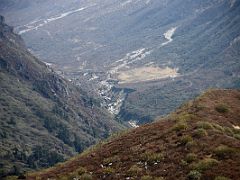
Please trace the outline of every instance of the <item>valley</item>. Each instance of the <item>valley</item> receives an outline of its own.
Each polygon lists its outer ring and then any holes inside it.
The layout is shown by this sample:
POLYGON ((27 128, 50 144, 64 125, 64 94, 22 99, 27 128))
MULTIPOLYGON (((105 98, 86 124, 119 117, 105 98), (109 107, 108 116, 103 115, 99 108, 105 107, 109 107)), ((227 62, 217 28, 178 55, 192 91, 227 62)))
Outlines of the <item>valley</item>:
POLYGON ((96 0, 0 0, 0 108, 0 178, 10 175, 14 179, 18 178, 37 179, 84 179, 83 176, 88 179, 173 179, 173 176, 182 179, 203 179, 218 180, 226 176, 225 180, 236 179, 239 175, 239 124, 238 120, 239 110, 240 66, 240 0, 232 0, 96 0), (25 173, 52 166, 82 152, 84 153, 68 161, 49 169, 34 173, 25 173), (226 148, 231 155, 226 157, 215 152, 226 148), (102 139, 113 137, 102 144, 102 139), (209 169, 201 168, 206 162, 209 169))
POLYGON ((136 1, 116 0, 72 1, 46 1, 40 2, 26 0, 22 3, 15 3, 4 8, 4 3, 1 11, 11 25, 15 26, 16 33, 21 34, 26 42, 28 49, 45 62, 49 63, 60 75, 81 86, 86 90, 102 99, 101 103, 110 113, 119 118, 124 122, 135 121, 140 124, 153 121, 156 117, 165 115, 175 109, 185 101, 192 98, 208 88, 221 87, 227 88, 238 87, 239 71, 239 42, 238 38, 240 30, 239 21, 239 2, 226 0, 222 1, 218 0, 213 1, 205 0, 201 2, 191 1, 187 3, 183 1, 150 1, 140 0, 136 1), (148 105, 150 100, 156 103, 154 107, 148 105), (23 4, 27 5, 25 9, 18 8, 23 4), (149 98, 141 98, 147 94, 149 98), (52 9, 50 4, 56 4, 52 9))
POLYGON ((1 4, 1 12, 6 18, 8 23, 14 26, 15 32, 22 35, 29 50, 57 71, 62 76, 79 85, 86 87, 86 90, 98 95, 103 99, 102 105, 115 115, 120 115, 125 121, 132 120, 142 122, 145 116, 149 116, 151 121, 156 117, 164 115, 173 110, 185 100, 195 96, 205 89, 212 87, 234 87, 239 77, 239 64, 237 52, 239 48, 239 15, 239 2, 226 0, 222 1, 216 1, 205 0, 199 3, 192 1, 188 4, 183 1, 147 1, 143 0, 133 1, 122 0, 118 1, 101 0, 87 1, 58 1, 54 0, 41 2, 25 0, 20 3, 13 0, 7 5, 1 4), (159 100, 156 105, 160 107, 164 105, 168 106, 167 110, 148 108, 149 114, 143 114, 139 112, 148 107, 148 101, 142 100, 141 105, 135 104, 133 108, 132 100, 147 93, 151 99, 157 98, 153 96, 159 88, 166 88, 166 90, 161 92, 158 99, 163 96, 168 97, 168 94, 161 94, 169 91, 165 86, 166 82, 174 87, 169 94, 185 93, 177 103, 172 97, 169 101, 159 100), (193 88, 186 92, 182 86, 193 88), (205 79, 206 73, 213 78, 205 79), (225 14, 229 14, 225 18, 219 19, 225 14), (153 87, 150 93, 147 87, 153 87), (221 30, 217 27, 226 27, 221 30), (56 5, 52 8, 50 4, 56 5), (219 67, 223 62, 223 67, 219 67), (227 80, 229 84, 224 84, 227 80))

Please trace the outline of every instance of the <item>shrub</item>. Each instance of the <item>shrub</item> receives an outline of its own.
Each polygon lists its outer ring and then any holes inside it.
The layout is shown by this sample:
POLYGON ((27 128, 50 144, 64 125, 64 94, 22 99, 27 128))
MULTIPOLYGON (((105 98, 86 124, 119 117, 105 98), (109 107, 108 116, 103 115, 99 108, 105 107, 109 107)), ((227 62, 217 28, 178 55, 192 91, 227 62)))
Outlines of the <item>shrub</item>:
POLYGON ((224 128, 220 125, 214 123, 212 124, 215 129, 218 130, 222 132, 224 131, 224 128))
POLYGON ((197 160, 197 158, 196 154, 192 153, 191 153, 187 154, 187 156, 185 157, 185 161, 188 163, 190 163, 196 160, 197 160))
POLYGON ((84 180, 92 180, 92 178, 93 180, 92 175, 85 173, 79 177, 81 178, 79 179, 84 180))
POLYGON ((198 144, 194 141, 189 141, 186 145, 187 148, 189 149, 197 145, 198 144))
POLYGON ((144 152, 146 153, 142 154, 141 158, 143 161, 152 162, 156 162, 161 161, 164 157, 163 153, 158 153, 148 152, 144 152))
POLYGON ((185 160, 181 160, 180 165, 183 166, 187 166, 188 164, 185 160))
POLYGON ((236 149, 232 148, 229 147, 224 145, 221 145, 217 147, 214 151, 215 155, 219 158, 221 159, 228 158, 235 154, 236 153, 236 149))
POLYGON ((180 143, 183 145, 185 145, 193 141, 193 138, 191 137, 192 136, 187 135, 183 136, 180 140, 180 143))
POLYGON ((200 172, 204 171, 209 169, 218 163, 218 161, 214 159, 210 158, 206 158, 202 160, 201 160, 197 163, 192 164, 191 167, 192 169, 200 172))
POLYGON ((199 137, 197 138, 203 137, 208 135, 207 131, 206 130, 202 128, 199 128, 194 131, 194 136, 199 137))
POLYGON ((234 134, 240 134, 240 129, 233 128, 233 130, 232 130, 234 134))
POLYGON ((187 176, 188 179, 191 180, 200 180, 201 178, 201 173, 195 170, 193 170, 189 172, 187 176))
POLYGON ((182 114, 178 114, 175 118, 175 121, 178 122, 185 122, 195 118, 195 116, 191 114, 185 113, 180 113, 182 114))
POLYGON ((115 169, 114 169, 110 167, 106 167, 108 168, 104 168, 103 171, 104 174, 111 174, 115 173, 115 169))
POLYGON ((234 134, 233 137, 239 140, 240 140, 240 134, 234 134))
POLYGON ((103 164, 105 164, 105 165, 110 163, 119 162, 120 160, 119 156, 115 155, 115 156, 107 158, 103 160, 103 164))
POLYGON ((155 177, 154 180, 164 180, 164 178, 162 177, 155 177))
POLYGON ((138 167, 137 165, 133 165, 128 171, 130 175, 137 175, 141 173, 142 172, 142 168, 138 167))
POLYGON ((228 135, 233 136, 234 134, 234 133, 231 128, 227 127, 224 127, 225 134, 226 132, 227 134, 228 135))
POLYGON ((164 178, 162 177, 154 177, 147 175, 144 176, 143 177, 142 175, 141 180, 164 180, 164 178))
POLYGON ((229 110, 227 106, 223 104, 219 104, 221 105, 217 105, 215 108, 216 111, 220 113, 227 113, 229 110))
POLYGON ((4 179, 7 180, 17 180, 18 178, 18 176, 8 176, 4 179))
POLYGON ((78 177, 77 174, 73 173, 71 173, 67 175, 67 180, 72 180, 78 177))
POLYGON ((141 179, 142 180, 153 180, 155 179, 151 176, 145 175, 146 176, 142 176, 141 179))
POLYGON ((199 104, 195 106, 195 107, 197 111, 201 111, 205 109, 206 107, 202 105, 199 104))
POLYGON ((229 178, 222 176, 218 176, 213 179, 215 180, 231 180, 229 178))
POLYGON ((172 129, 175 131, 187 130, 186 129, 188 128, 187 123, 183 122, 179 122, 175 124, 172 129))
POLYGON ((207 130, 208 129, 213 129, 213 127, 211 123, 202 121, 198 121, 200 122, 197 122, 197 127, 200 128, 207 130))
POLYGON ((78 175, 81 175, 87 172, 87 170, 83 167, 79 167, 76 171, 78 175))

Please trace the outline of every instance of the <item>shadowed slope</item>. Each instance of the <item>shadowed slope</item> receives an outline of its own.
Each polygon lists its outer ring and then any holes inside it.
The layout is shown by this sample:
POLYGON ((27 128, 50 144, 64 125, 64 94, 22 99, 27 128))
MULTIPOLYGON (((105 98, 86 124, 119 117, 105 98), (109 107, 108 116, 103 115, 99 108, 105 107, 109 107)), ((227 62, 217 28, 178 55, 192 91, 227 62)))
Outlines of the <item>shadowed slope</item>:
POLYGON ((20 36, 13 33, 13 28, 4 23, 4 18, 0 15, 0 114, 0 177, 9 174, 19 174, 26 170, 52 166, 57 162, 62 161, 75 153, 80 152, 100 139, 105 138, 113 132, 121 129, 121 125, 114 121, 111 116, 106 110, 101 108, 99 100, 89 97, 87 93, 80 88, 75 86, 57 74, 49 67, 28 52, 20 36))

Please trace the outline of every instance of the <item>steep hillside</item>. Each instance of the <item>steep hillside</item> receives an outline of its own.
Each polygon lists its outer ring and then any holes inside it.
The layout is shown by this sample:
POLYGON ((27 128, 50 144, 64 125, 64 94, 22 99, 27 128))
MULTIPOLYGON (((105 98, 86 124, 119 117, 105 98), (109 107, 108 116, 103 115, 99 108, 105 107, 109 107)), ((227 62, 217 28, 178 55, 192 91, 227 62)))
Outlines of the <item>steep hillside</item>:
POLYGON ((111 113, 126 121, 132 121, 138 124, 152 121, 158 116, 166 115, 187 100, 192 98, 209 88, 234 88, 239 87, 240 69, 239 59, 240 45, 240 0, 234 0, 136 0, 68 0, 14 0, 8 1, 4 0, 0 6, 0 12, 6 16, 8 22, 16 28, 16 32, 21 34, 26 41, 27 46, 36 55, 56 68, 61 70, 67 78, 80 83, 84 80, 89 82, 102 99, 102 106, 106 107, 111 113))
POLYGON ((4 23, 4 18, 0 15, 0 114, 0 177, 6 174, 18 174, 26 170, 50 166, 66 158, 84 150, 87 147, 95 143, 100 139, 106 138, 112 133, 122 128, 112 117, 108 112, 100 107, 100 103, 98 99, 90 98, 87 93, 72 84, 58 75, 44 63, 40 61, 28 52, 20 36, 13 33, 13 28, 4 23))
POLYGON ((236 180, 240 178, 240 123, 239 119, 240 115, 240 90, 211 90, 192 101, 184 105, 179 109, 165 118, 151 124, 145 125, 118 136, 96 146, 82 154, 67 162, 46 170, 27 175, 27 179, 45 179, 49 178, 54 179, 134 179, 151 180, 164 179, 168 180, 179 179, 188 179, 195 180, 199 179, 220 180, 225 180, 229 179, 236 180))

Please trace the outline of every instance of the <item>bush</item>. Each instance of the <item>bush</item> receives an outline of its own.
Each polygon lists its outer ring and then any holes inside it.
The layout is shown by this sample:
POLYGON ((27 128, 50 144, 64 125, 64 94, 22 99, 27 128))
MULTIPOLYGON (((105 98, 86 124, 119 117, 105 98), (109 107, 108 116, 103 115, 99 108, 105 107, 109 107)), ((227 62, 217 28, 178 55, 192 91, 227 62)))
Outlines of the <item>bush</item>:
POLYGON ((233 128, 233 130, 232 130, 234 134, 239 134, 240 136, 240 129, 233 128))
POLYGON ((221 145, 217 147, 214 151, 215 154, 218 158, 223 159, 228 158, 235 154, 236 153, 236 149, 232 148, 229 147, 224 145, 221 145))
POLYGON ((155 179, 151 176, 145 175, 146 176, 142 176, 141 179, 142 180, 153 180, 155 179))
POLYGON ((227 135, 232 136, 234 135, 234 133, 232 129, 228 127, 224 127, 224 130, 227 135))
POLYGON ((193 142, 193 138, 191 136, 187 135, 183 136, 180 140, 181 145, 185 145, 191 142, 193 142))
POLYGON ((190 120, 195 118, 195 116, 191 114, 185 113, 186 112, 179 114, 175 117, 175 121, 178 122, 186 122, 190 120))
POLYGON ((142 172, 142 168, 138 167, 137 165, 133 165, 128 171, 130 175, 138 175, 142 172))
POLYGON ((229 178, 222 176, 217 176, 217 178, 216 176, 214 180, 231 180, 229 178))
POLYGON ((103 160, 103 164, 106 165, 110 164, 108 163, 120 162, 120 160, 119 156, 115 155, 117 156, 110 157, 103 160))
POLYGON ((187 176, 188 179, 191 180, 200 180, 201 178, 201 173, 195 170, 193 170, 189 172, 187 176))
POLYGON ((212 124, 215 129, 221 132, 225 131, 224 130, 224 128, 220 125, 214 123, 212 124))
POLYGON ((194 131, 194 136, 199 137, 197 138, 203 137, 208 135, 207 131, 206 130, 202 128, 199 128, 194 131))
POLYGON ((108 168, 104 168, 103 171, 104 174, 111 174, 115 173, 115 169, 114 169, 110 167, 106 167, 108 168))
POLYGON ((162 177, 154 177, 147 175, 144 176, 143 177, 142 175, 141 180, 164 180, 164 178, 162 177))
POLYGON ((181 160, 180 165, 183 166, 187 166, 188 164, 185 160, 181 160))
POLYGON ((214 159, 210 158, 206 158, 202 160, 201 160, 197 163, 192 164, 191 167, 192 169, 200 172, 204 171, 209 169, 215 165, 218 164, 218 161, 214 159))
POLYGON ((83 167, 79 167, 76 171, 78 175, 81 175, 87 172, 87 170, 83 167))
POLYGON ((200 128, 207 130, 209 129, 213 129, 213 128, 212 124, 208 122, 200 121, 201 122, 197 122, 197 127, 200 128))
POLYGON ((195 146, 197 146, 197 143, 194 141, 189 141, 186 145, 187 148, 189 149, 195 146))
POLYGON ((84 180, 92 180, 92 178, 93 180, 92 175, 85 173, 79 177, 81 178, 79 179, 84 180))
POLYGON ((240 140, 240 134, 234 134, 233 137, 239 140, 240 140))
POLYGON ((144 161, 151 162, 154 163, 152 162, 157 162, 161 161, 164 157, 163 153, 158 153, 148 152, 144 152, 146 153, 142 154, 141 159, 144 161))
POLYGON ((187 123, 183 122, 179 122, 177 123, 173 126, 172 130, 177 131, 186 130, 188 128, 187 123))
POLYGON ((192 153, 191 153, 187 154, 187 156, 185 157, 185 161, 188 163, 190 163, 196 160, 197 160, 197 158, 196 154, 192 153))
POLYGON ((221 105, 217 105, 215 108, 216 111, 220 113, 227 113, 229 110, 227 106, 223 104, 219 104, 221 105))

